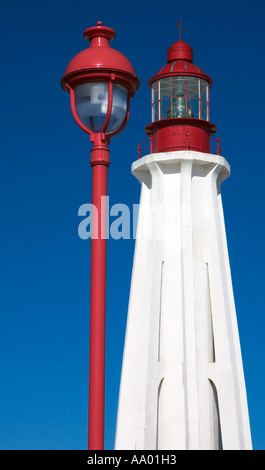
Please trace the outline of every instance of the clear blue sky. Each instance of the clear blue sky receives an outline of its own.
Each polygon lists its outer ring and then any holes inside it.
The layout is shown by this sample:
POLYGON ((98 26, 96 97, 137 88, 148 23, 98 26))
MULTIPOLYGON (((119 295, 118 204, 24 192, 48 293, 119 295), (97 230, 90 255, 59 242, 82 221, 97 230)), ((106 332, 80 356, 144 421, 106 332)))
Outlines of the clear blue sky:
MULTIPOLYGON (((86 449, 87 437, 90 242, 78 238, 78 209, 82 204, 91 202, 90 142, 86 134, 79 129, 71 115, 68 95, 60 89, 60 79, 73 56, 89 45, 82 37, 83 30, 100 20, 117 31, 117 36, 112 45, 131 59, 142 84, 131 104, 131 117, 126 129, 111 141, 111 165, 109 171, 110 204, 123 203, 131 207, 139 201, 140 185, 130 173, 131 163, 137 159, 137 145, 145 139, 144 129, 151 119, 148 79, 166 63, 166 50, 179 38, 176 24, 181 14, 184 31, 183 38, 195 51, 194 62, 214 79, 211 95, 211 120, 216 124, 224 149, 224 155, 231 165, 232 175, 223 185, 222 191, 228 242, 244 366, 254 449, 265 449, 265 341, 265 316, 264 301, 265 269, 264 174, 265 170, 264 109, 265 43, 264 34, 265 0, 181 1, 125 1, 49 0, 44 2, 14 0, 2 3, 1 12, 1 135, 0 210, 1 214, 0 273, 0 449, 86 449)), ((134 240, 110 240, 108 244, 107 342, 106 383, 106 449, 113 449, 120 375, 134 245, 134 240)))

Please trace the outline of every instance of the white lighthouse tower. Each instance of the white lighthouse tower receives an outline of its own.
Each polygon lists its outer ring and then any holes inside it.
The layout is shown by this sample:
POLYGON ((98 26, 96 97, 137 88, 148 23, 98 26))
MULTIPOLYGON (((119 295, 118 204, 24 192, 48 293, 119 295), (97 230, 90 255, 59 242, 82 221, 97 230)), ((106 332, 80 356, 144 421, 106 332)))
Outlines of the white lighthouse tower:
POLYGON ((220 188, 222 183, 230 174, 230 166, 220 152, 218 138, 216 151, 211 153, 210 138, 217 130, 209 120, 210 106, 209 91, 213 81, 193 62, 193 52, 189 45, 180 39, 168 49, 168 61, 149 82, 152 94, 152 122, 145 128, 150 140, 150 153, 132 164, 132 172, 141 184, 141 195, 122 370, 118 411, 115 449, 163 450, 247 450, 252 448, 244 377, 228 254, 220 188))

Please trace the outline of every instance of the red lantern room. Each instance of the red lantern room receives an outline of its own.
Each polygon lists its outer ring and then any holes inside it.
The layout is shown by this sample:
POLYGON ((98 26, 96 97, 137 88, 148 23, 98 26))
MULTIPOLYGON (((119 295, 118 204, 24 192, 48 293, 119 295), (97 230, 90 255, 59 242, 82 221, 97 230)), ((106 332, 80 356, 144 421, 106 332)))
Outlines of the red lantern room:
POLYGON ((210 88, 212 85, 212 79, 208 76, 197 66, 193 62, 193 51, 187 43, 181 40, 181 33, 180 40, 175 43, 168 49, 167 64, 160 69, 148 82, 151 92, 152 121, 145 129, 146 134, 150 137, 151 147, 151 153, 179 150, 192 150, 210 153, 210 138, 216 131, 215 125, 210 122, 210 88))

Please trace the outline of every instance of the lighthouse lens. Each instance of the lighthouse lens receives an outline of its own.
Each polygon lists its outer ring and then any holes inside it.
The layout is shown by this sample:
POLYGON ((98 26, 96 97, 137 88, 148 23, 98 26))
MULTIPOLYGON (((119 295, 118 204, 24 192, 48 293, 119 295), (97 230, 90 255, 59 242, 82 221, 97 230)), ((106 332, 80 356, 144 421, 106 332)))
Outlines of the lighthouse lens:
POLYGON ((175 76, 171 77, 166 77, 156 81, 152 85, 152 122, 158 120, 176 118, 188 118, 209 120, 209 83, 205 80, 191 76, 175 76))
POLYGON ((193 113, 189 102, 186 96, 187 88, 187 84, 186 77, 172 77, 172 105, 171 103, 172 111, 172 118, 178 118, 193 117, 193 113))

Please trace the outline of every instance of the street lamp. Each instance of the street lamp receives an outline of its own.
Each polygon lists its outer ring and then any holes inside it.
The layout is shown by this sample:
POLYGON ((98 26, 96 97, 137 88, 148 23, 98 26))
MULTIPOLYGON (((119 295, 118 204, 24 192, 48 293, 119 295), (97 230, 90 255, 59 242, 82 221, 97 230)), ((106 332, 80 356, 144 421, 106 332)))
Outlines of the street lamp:
POLYGON ((96 450, 104 449, 104 417, 105 385, 105 350, 106 294, 106 208, 101 203, 102 197, 107 195, 107 171, 110 164, 108 146, 111 137, 119 133, 124 128, 128 121, 130 100, 139 86, 139 80, 132 65, 124 55, 110 47, 110 42, 117 35, 113 29, 103 26, 99 20, 96 26, 84 30, 84 37, 91 42, 90 47, 77 54, 69 64, 61 81, 62 88, 70 94, 70 100, 73 117, 82 130, 89 134, 93 147, 91 151, 92 181, 92 203, 97 211, 97 217, 92 217, 91 258, 90 328, 89 386, 89 411, 88 448, 96 450))

